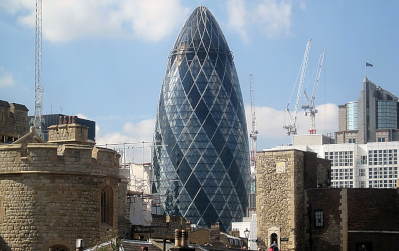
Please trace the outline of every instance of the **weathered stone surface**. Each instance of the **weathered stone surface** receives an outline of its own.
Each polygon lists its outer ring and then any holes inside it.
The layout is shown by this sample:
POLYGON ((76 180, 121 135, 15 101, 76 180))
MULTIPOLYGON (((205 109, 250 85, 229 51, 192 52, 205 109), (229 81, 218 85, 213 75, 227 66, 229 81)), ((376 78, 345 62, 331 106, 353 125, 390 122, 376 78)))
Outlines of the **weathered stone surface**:
POLYGON ((59 244, 74 251, 75 239, 85 239, 87 244, 101 236, 106 236, 109 228, 117 228, 123 235, 128 231, 127 224, 126 194, 127 184, 119 175, 119 155, 112 150, 85 145, 61 145, 44 143, 40 144, 26 144, 0 145, 0 249, 5 250, 47 250, 51 245, 59 244), (113 225, 101 224, 101 204, 100 206, 101 192, 104 187, 111 187, 114 195, 113 225))

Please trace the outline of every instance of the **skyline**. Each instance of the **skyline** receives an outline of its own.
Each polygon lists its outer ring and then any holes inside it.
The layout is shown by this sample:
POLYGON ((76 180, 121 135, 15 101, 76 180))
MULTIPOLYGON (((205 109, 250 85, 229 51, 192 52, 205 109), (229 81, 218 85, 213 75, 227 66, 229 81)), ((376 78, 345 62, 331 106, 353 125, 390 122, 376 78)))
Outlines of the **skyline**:
MULTIPOLYGON (((290 111, 295 103, 296 91, 293 87, 298 74, 307 41, 312 39, 304 89, 312 90, 314 83, 309 81, 314 74, 320 54, 324 48, 326 52, 315 104, 319 112, 316 116, 316 128, 318 133, 332 133, 338 130, 338 105, 357 100, 360 93, 365 72, 365 61, 374 65, 367 68, 368 79, 392 93, 398 92, 392 76, 399 65, 399 36, 393 29, 399 24, 399 20, 394 11, 399 5, 396 1, 388 1, 383 5, 373 2, 358 1, 325 3, 302 1, 273 1, 269 0, 245 1, 240 0, 212 2, 208 0, 188 1, 144 1, 108 0, 101 3, 86 1, 43 0, 43 40, 42 53, 43 114, 58 113, 73 115, 97 121, 97 144, 152 141, 158 99, 168 56, 177 36, 189 13, 200 5, 207 7, 217 19, 233 53, 246 109, 247 123, 251 132, 249 74, 253 74, 258 132, 258 150, 290 143, 291 137, 287 136, 283 127, 285 123, 285 109, 292 94, 290 111)), ((35 1, 21 0, 15 1, 5 0, 0 3, 0 100, 27 105, 30 115, 34 114, 35 1)), ((311 120, 300 110, 298 114, 298 134, 306 134, 311 120)))

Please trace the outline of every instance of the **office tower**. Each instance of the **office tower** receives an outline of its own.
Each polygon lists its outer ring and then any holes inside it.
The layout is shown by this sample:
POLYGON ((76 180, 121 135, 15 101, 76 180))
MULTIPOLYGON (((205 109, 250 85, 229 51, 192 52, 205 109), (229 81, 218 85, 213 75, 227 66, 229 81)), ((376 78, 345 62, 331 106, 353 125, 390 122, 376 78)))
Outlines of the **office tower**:
POLYGON ((210 228, 212 224, 218 223, 223 231, 228 231, 232 221, 241 221, 248 205, 248 194, 250 182, 250 174, 248 136, 243 101, 238 78, 231 52, 220 28, 213 15, 204 7, 198 7, 189 16, 181 30, 170 54, 161 90, 156 120, 154 139, 156 143, 153 158, 156 191, 159 193, 166 215, 182 215, 193 224, 210 228))
POLYGON ((338 188, 395 188, 397 185, 399 167, 398 162, 399 141, 398 118, 398 98, 393 94, 376 85, 365 77, 363 83, 364 87, 358 100, 350 102, 339 106, 339 131, 335 133, 336 137, 336 144, 332 144, 325 135, 295 135, 293 144, 296 149, 311 150, 318 153, 319 157, 331 160, 331 186, 338 188))
POLYGON ((398 113, 399 102, 397 97, 388 91, 376 85, 365 77, 363 84, 364 84, 364 88, 361 92, 361 94, 357 101, 350 102, 344 105, 339 105, 339 131, 336 133, 337 143, 354 143, 365 144, 371 142, 384 142, 397 141, 399 140, 398 113))

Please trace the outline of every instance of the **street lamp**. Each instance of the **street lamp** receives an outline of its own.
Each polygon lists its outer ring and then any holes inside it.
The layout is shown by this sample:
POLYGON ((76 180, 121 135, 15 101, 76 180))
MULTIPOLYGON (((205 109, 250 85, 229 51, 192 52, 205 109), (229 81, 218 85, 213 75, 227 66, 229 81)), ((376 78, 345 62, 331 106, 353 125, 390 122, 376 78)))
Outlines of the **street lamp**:
POLYGON ((250 232, 247 228, 244 232, 245 237, 248 239, 249 237, 250 232))

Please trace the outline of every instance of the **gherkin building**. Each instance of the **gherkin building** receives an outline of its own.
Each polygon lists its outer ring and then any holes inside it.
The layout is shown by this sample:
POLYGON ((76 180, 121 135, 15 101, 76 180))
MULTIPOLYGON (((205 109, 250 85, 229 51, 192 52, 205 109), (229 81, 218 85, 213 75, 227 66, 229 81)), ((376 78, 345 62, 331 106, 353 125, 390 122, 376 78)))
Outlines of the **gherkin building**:
POLYGON ((165 214, 182 216, 193 224, 209 228, 214 224, 218 223, 223 231, 230 231, 232 222, 241 221, 247 208, 250 179, 248 136, 242 95, 232 53, 218 24, 208 9, 204 7, 197 7, 188 18, 181 30, 170 54, 160 95, 154 134, 155 147, 153 158, 156 191, 160 196, 165 214))

